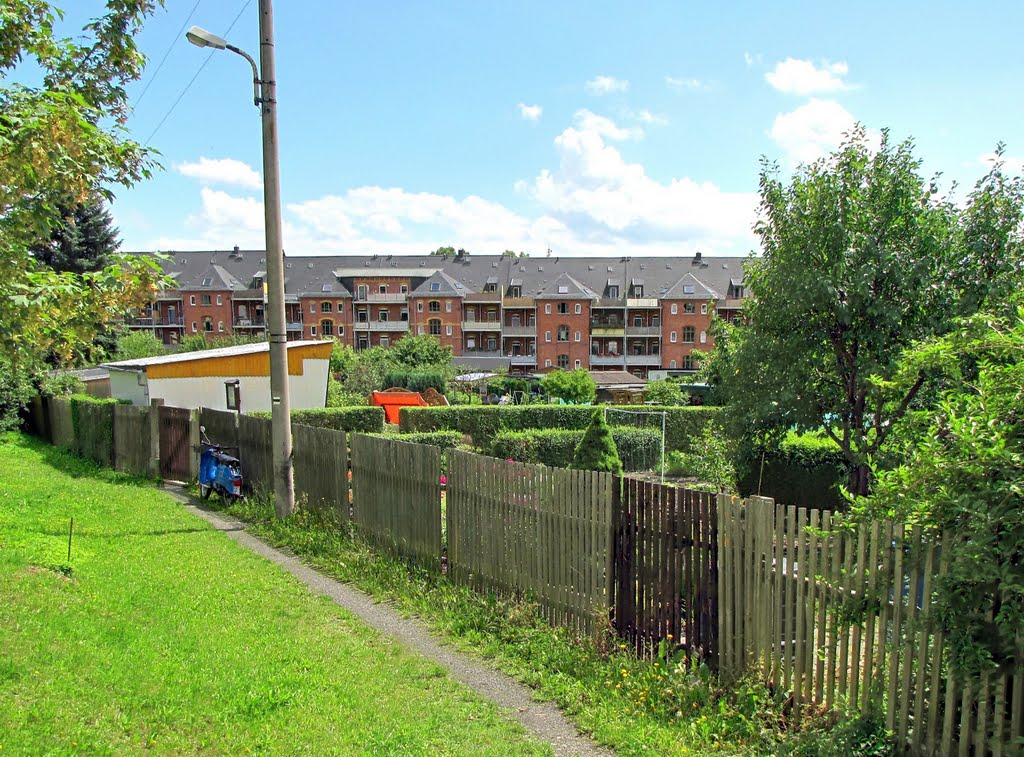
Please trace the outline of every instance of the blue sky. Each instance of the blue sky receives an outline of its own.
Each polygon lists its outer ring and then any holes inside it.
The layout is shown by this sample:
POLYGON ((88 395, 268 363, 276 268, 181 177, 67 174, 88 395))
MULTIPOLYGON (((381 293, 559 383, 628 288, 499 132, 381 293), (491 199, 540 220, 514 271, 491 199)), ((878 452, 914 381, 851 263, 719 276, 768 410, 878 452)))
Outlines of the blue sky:
MULTIPOLYGON (((828 151, 854 120, 915 140, 927 168, 967 187, 985 172, 984 158, 1001 139, 1016 172, 1024 155, 1024 105, 1019 95, 1024 69, 1015 42, 1024 26, 1024 3, 882 2, 843 3, 347 2, 279 2, 275 7, 285 248, 291 254, 421 253, 449 244, 479 253, 518 251, 561 254, 745 254, 757 246, 752 233, 760 156, 780 161, 785 171, 828 151)), ((216 52, 149 143, 161 152, 164 169, 153 180, 119 194, 114 210, 126 249, 198 249, 263 246, 259 124, 245 61, 224 51, 216 52)), ((139 37, 151 65, 130 92, 137 107, 129 125, 135 138, 145 142, 209 54, 178 35, 195 0, 168 0, 139 37)), ((242 10, 228 40, 257 56, 257 0, 201 0, 189 22, 223 35, 242 10)))

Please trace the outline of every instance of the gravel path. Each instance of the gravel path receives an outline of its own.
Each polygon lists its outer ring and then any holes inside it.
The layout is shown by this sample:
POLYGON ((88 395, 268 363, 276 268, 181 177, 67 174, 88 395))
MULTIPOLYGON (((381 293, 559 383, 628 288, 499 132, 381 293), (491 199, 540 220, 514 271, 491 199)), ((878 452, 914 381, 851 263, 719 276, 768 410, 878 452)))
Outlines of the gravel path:
POLYGON ((531 689, 505 674, 484 664, 476 658, 444 644, 419 621, 402 617, 387 605, 376 603, 372 597, 350 586, 328 577, 307 566, 294 556, 273 547, 244 531, 244 524, 202 507, 192 498, 176 489, 166 488, 168 492, 188 510, 251 551, 279 565, 315 592, 326 596, 361 619, 369 626, 396 639, 402 644, 443 667, 454 678, 497 705, 522 724, 534 737, 551 745, 556 755, 610 755, 614 754, 581 734, 553 703, 533 701, 531 689))

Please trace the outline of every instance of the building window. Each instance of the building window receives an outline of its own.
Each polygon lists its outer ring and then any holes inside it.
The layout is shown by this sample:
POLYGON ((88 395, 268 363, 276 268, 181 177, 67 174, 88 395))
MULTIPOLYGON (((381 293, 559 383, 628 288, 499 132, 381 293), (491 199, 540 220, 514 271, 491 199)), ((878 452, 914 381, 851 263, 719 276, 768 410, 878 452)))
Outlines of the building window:
POLYGON ((364 336, 363 337, 359 337, 358 342, 358 348, 361 350, 367 349, 368 345, 368 338, 364 336))
POLYGON ((452 326, 450 325, 446 325, 446 336, 452 336, 452 326))
POLYGON ((618 299, 619 295, 619 286, 610 286, 608 289, 610 299, 618 299))
POLYGON ((190 305, 195 306, 196 304, 196 300, 195 295, 191 295, 189 299, 190 301, 190 305))
POLYGON ((700 343, 704 345, 707 341, 707 335, 706 331, 701 331, 700 334, 700 343))
POLYGON ((497 291, 497 283, 487 283, 484 288, 484 292, 492 293, 497 291))
POLYGON ((683 357, 682 368, 684 370, 695 370, 695 363, 692 355, 687 355, 683 357))
POLYGON ((551 305, 550 303, 546 303, 544 307, 545 309, 545 314, 550 314, 551 312, 551 305))
POLYGON ((671 331, 670 334, 670 342, 672 343, 676 343, 677 341, 677 332, 675 331, 671 331))
POLYGON ((574 339, 575 337, 575 342, 581 342, 581 331, 577 330, 575 332, 574 339))
POLYGON ((417 333, 422 336, 425 332, 424 331, 424 326, 420 325, 417 328, 417 333))
POLYGON ((222 333, 225 329, 223 321, 218 321, 218 332, 222 333))
POLYGON ((323 319, 320 324, 321 328, 321 334, 324 336, 333 336, 333 321, 327 319, 323 319))
POLYGON ((655 315, 651 317, 651 327, 660 327, 660 315, 655 315))
POLYGON ((240 411, 240 383, 238 379, 225 381, 226 399, 226 406, 227 410, 240 411))
POLYGON ((211 305, 211 296, 208 294, 202 294, 201 297, 201 305, 206 306, 211 305))
POLYGON ((403 294, 407 294, 408 292, 408 286, 404 284, 400 285, 400 293, 403 294))
POLYGON ((197 331, 197 322, 193 321, 192 323, 191 321, 191 329, 192 333, 196 333, 197 331))
POLYGON ((406 323, 409 319, 409 314, 407 309, 402 309, 400 312, 400 320, 406 323))
POLYGON ((638 315, 634 317, 634 321, 633 326, 636 327, 642 327, 643 324, 641 316, 638 315))
POLYGON ((385 284, 380 284, 379 287, 379 294, 383 294, 387 293, 387 285, 385 284))
POLYGON ((317 328, 315 325, 311 325, 310 328, 310 334, 313 338, 317 336, 317 328))
POLYGON ((547 342, 551 342, 551 332, 546 330, 545 335, 545 341, 547 342))
POLYGON ((568 314, 568 303, 562 302, 557 304, 557 312, 560 314, 568 314))
POLYGON ((470 322, 476 322, 476 310, 473 306, 466 309, 466 320, 470 322))
POLYGON ((677 365, 676 361, 675 360, 671 360, 670 363, 670 369, 676 369, 677 365))
POLYGON ((548 360, 545 360, 545 367, 550 368, 552 365, 552 363, 550 359, 546 359, 548 360))
POLYGON ((521 286, 511 286, 510 289, 509 296, 512 298, 521 298, 521 286))
POLYGON ((378 310, 378 320, 382 322, 387 322, 389 317, 388 310, 384 309, 378 310))
POLYGON ((439 313, 441 309, 439 301, 429 301, 428 308, 429 312, 435 313, 439 313))
POLYGON ((429 286, 429 291, 434 292, 440 292, 440 282, 431 282, 429 286))
POLYGON ((581 368, 582 362, 581 364, 581 360, 577 359, 574 363, 574 367, 577 369, 581 368))
POLYGON ((441 321, 438 319, 430 319, 428 323, 429 327, 429 333, 432 335, 439 336, 441 333, 441 321))
POLYGON ((331 313, 333 309, 332 303, 328 301, 321 302, 321 313, 331 313))
POLYGON ((217 295, 216 298, 216 304, 218 305, 222 305, 222 297, 221 295, 217 295))
POLYGON ((357 286, 357 298, 363 300, 367 299, 368 288, 366 284, 361 284, 357 286))
POLYGON ((365 308, 357 310, 356 317, 357 322, 364 323, 368 320, 367 310, 365 308))
POLYGON ((708 306, 706 303, 702 303, 701 306, 701 314, 707 315, 708 311, 708 306))
POLYGON ((423 313, 423 302, 418 300, 417 305, 417 312, 423 313))
POLYGON ((676 303, 672 303, 670 307, 670 311, 672 315, 676 315, 678 312, 678 307, 676 303))
POLYGON ((488 309, 486 319, 488 323, 493 323, 497 322, 497 311, 494 309, 488 309))
POLYGON ((389 337, 385 336, 381 336, 379 341, 379 345, 384 348, 388 348, 390 345, 390 341, 389 337))
POLYGON ((686 314, 691 314, 695 313, 695 305, 689 302, 684 304, 683 312, 686 314))
POLYGON ((337 328, 337 334, 339 337, 343 337, 345 332, 344 326, 340 324, 337 328))
POLYGON ((310 302, 309 309, 309 310, 311 314, 315 314, 316 312, 316 305, 314 302, 310 302))
POLYGON ((211 317, 207 316, 203 318, 203 330, 206 332, 213 332, 213 321, 211 317))
POLYGON ((487 341, 487 349, 490 351, 496 351, 497 347, 496 339, 493 337, 489 337, 487 341))
POLYGON ((557 358, 557 364, 558 368, 563 369, 567 369, 569 365, 569 356, 566 354, 560 354, 557 358))
POLYGON ((569 330, 568 326, 562 325, 557 328, 557 342, 569 342, 569 330))
POLYGON ((582 313, 582 307, 581 303, 576 303, 574 307, 574 313, 578 315, 582 313))
POLYGON ((637 298, 643 298, 644 294, 644 289, 642 285, 635 285, 634 288, 634 296, 637 298))
POLYGON ((452 311, 452 303, 450 300, 445 302, 445 311, 449 313, 453 312, 452 311))
POLYGON ((687 326, 683 328, 682 335, 682 341, 685 343, 693 343, 695 340, 695 328, 691 326, 687 326))

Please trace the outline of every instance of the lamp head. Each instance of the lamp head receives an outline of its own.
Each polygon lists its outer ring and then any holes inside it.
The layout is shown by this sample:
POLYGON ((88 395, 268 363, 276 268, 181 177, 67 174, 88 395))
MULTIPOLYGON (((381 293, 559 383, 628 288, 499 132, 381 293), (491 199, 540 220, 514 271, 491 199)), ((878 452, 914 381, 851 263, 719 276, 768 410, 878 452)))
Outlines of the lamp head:
POLYGON ((210 47, 216 49, 226 49, 227 41, 198 26, 192 26, 186 34, 188 41, 199 47, 210 47))

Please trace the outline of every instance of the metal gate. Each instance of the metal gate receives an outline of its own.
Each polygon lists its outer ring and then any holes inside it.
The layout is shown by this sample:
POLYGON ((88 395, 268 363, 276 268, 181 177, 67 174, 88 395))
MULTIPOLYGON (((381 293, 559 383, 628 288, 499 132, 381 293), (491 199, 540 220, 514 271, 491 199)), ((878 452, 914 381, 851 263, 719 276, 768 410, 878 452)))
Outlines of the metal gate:
POLYGON ((187 481, 191 474, 191 457, 194 452, 190 448, 190 427, 191 413, 189 409, 172 407, 159 406, 160 448, 160 472, 163 479, 187 481))

